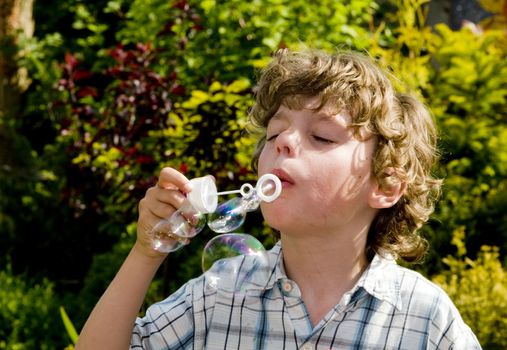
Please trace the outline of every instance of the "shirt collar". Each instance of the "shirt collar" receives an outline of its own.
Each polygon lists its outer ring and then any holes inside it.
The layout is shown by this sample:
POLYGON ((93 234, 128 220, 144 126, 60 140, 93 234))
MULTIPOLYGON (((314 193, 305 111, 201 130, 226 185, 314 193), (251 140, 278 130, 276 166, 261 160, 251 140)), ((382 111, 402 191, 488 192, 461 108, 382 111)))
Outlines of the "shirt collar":
MULTIPOLYGON (((388 302, 398 309, 402 309, 402 304, 400 288, 401 283, 395 259, 390 254, 376 254, 373 259, 356 284, 348 294, 351 296, 357 292, 360 288, 364 289, 367 293, 380 300, 388 302)), ((281 244, 279 240, 272 249, 268 253, 270 264, 273 268, 271 275, 266 285, 266 289, 271 289, 280 280, 287 279, 283 263, 283 256, 281 244)))
POLYGON ((377 253, 374 257, 370 264, 358 281, 355 288, 363 288, 368 293, 378 299, 388 302, 398 309, 402 309, 402 304, 400 287, 401 285, 400 276, 398 272, 397 264, 393 256, 386 254, 382 255, 377 253))
POLYGON ((273 266, 272 276, 271 277, 268 284, 271 289, 278 280, 285 279, 287 278, 283 262, 283 256, 282 252, 281 241, 278 241, 275 245, 269 252, 270 265, 273 266))

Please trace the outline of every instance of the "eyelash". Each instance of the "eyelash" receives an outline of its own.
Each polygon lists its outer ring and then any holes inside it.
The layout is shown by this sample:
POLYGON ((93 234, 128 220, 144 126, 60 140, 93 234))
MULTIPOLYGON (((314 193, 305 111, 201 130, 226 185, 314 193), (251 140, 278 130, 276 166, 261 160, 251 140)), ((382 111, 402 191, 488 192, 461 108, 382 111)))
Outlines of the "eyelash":
MULTIPOLYGON (((316 141, 328 144, 332 144, 336 142, 333 141, 316 135, 311 136, 316 140, 316 141)), ((278 137, 278 134, 274 134, 266 138, 267 143, 268 142, 273 140, 277 138, 275 137, 278 137)))
POLYGON ((335 142, 333 141, 328 139, 315 135, 313 137, 316 141, 328 144, 331 144, 335 142))

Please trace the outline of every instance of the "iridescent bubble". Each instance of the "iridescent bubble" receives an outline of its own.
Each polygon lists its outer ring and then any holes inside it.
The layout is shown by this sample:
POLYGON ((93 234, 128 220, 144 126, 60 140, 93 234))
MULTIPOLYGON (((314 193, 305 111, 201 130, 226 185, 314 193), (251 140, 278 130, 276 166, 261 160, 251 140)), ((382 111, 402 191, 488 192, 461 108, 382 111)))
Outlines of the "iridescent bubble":
POLYGON ((232 233, 230 234, 224 234, 213 237, 205 246, 202 257, 202 265, 203 271, 207 271, 211 267, 214 262, 223 258, 232 257, 240 255, 257 255, 265 253, 265 249, 261 242, 251 235, 238 233, 232 233))
POLYGON ((205 273, 207 288, 233 292, 244 292, 252 289, 263 290, 267 283, 270 273, 269 261, 267 253, 263 245, 254 237, 248 234, 234 233, 217 235, 207 243, 203 251, 202 258, 202 268, 205 273))
POLYGON ((245 199, 237 197, 227 201, 221 204, 217 207, 216 211, 208 215, 208 227, 215 232, 220 233, 224 233, 232 231, 238 228, 242 225, 245 220, 246 216, 246 209, 244 206, 245 199))
POLYGON ((204 227, 206 223, 206 216, 195 211, 190 204, 181 206, 181 208, 173 213, 169 219, 161 221, 155 225, 151 232, 152 238, 152 247, 156 250, 165 253, 172 252, 177 250, 190 241, 188 240, 198 234, 204 227))
MULTIPOLYGON (((259 190, 254 190, 252 186, 248 184, 244 184, 240 190, 242 197, 234 198, 225 202, 217 207, 216 211, 208 215, 208 225, 214 232, 221 233, 230 232, 240 227, 245 220, 247 212, 257 210, 261 201, 259 194, 259 190)), ((267 183, 261 191, 261 196, 265 193, 273 193, 272 189, 273 185, 267 183)), ((235 191, 230 191, 224 193, 237 192, 235 191)))

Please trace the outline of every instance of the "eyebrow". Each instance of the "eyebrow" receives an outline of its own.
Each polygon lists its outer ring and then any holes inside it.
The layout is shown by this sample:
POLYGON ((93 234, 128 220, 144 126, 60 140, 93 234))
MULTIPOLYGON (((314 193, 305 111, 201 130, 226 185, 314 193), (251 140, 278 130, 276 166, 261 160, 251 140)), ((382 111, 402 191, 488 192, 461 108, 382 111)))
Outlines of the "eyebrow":
MULTIPOLYGON (((340 113, 338 111, 336 114, 330 115, 327 113, 320 111, 315 111, 317 112, 313 113, 313 117, 319 121, 323 121, 325 124, 334 125, 345 128, 346 129, 350 128, 350 124, 347 123, 342 117, 338 118, 335 118, 335 116, 340 113)), ((286 118, 286 113, 283 111, 278 110, 270 119, 271 120, 278 120, 286 118)))
POLYGON ((273 114, 269 120, 278 119, 282 119, 284 117, 283 112, 282 114, 279 110, 277 111, 273 114))
POLYGON ((330 115, 325 113, 316 113, 315 116, 318 120, 324 122, 325 124, 336 125, 337 125, 346 129, 348 129, 350 126, 347 122, 343 117, 339 117, 337 118, 336 116, 338 113, 334 115, 330 115))

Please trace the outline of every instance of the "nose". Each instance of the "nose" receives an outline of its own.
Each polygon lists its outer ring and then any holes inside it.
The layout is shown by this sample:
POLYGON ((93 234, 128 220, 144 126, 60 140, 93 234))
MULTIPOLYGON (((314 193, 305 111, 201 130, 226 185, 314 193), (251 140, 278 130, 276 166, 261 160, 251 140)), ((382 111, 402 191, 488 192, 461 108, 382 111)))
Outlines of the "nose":
POLYGON ((296 155, 300 142, 300 138, 295 130, 286 130, 279 134, 276 139, 275 142, 276 149, 279 154, 283 154, 287 156, 292 156, 296 155))

